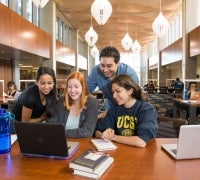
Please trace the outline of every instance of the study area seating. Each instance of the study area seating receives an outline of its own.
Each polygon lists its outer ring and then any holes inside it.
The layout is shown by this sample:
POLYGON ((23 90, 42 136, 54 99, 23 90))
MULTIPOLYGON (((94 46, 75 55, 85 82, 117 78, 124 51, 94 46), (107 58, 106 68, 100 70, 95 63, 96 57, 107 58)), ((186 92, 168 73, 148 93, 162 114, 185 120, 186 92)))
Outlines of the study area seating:
POLYGON ((154 94, 155 92, 155 88, 153 87, 146 87, 146 90, 148 94, 154 94))
POLYGON ((159 94, 168 94, 168 89, 165 85, 165 87, 160 87, 159 90, 159 94))
POLYGON ((177 98, 182 98, 183 89, 178 88, 174 88, 174 97, 177 98))
POLYGON ((158 125, 158 129, 157 138, 178 138, 179 134, 180 127, 181 125, 185 125, 186 123, 186 121, 182 119, 171 118, 169 117, 165 117, 158 115, 157 119, 158 125))

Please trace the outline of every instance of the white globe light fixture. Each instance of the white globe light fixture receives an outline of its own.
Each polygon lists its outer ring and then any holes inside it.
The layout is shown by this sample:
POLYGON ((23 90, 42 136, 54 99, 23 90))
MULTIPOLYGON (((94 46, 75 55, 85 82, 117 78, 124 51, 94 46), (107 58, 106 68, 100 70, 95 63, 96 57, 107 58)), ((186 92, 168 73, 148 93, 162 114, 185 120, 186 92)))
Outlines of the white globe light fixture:
POLYGON ((91 50, 91 54, 94 59, 96 56, 99 56, 99 51, 97 47, 96 46, 95 44, 91 50))
POLYGON ((169 26, 169 24, 168 20, 164 17, 162 12, 161 11, 161 0, 160 2, 160 12, 156 19, 154 21, 152 25, 152 28, 157 37, 163 37, 168 30, 169 26))
POLYGON ((44 7, 47 3, 49 0, 32 0, 35 6, 37 7, 44 8, 44 7))
POLYGON ((132 38, 130 37, 128 33, 127 32, 121 41, 121 43, 123 47, 126 51, 130 50, 131 46, 132 46, 133 42, 132 38))
POLYGON ((85 37, 85 39, 89 46, 92 46, 90 47, 94 46, 98 39, 98 34, 97 36, 96 30, 95 32, 92 26, 90 26, 90 29, 86 32, 85 37))
POLYGON ((107 0, 96 0, 92 3, 91 8, 91 13, 92 15, 95 19, 99 25, 104 25, 107 21, 111 15, 112 13, 112 8, 111 3, 107 0))
POLYGON ((131 50, 135 53, 137 53, 141 51, 141 46, 137 40, 138 39, 136 39, 133 44, 131 48, 131 50))

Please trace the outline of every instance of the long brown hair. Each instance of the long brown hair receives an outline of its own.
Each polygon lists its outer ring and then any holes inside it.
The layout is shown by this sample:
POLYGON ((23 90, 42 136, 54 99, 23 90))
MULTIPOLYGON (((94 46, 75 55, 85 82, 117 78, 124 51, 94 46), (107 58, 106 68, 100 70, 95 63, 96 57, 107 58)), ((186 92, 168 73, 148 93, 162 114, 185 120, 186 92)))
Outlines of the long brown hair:
POLYGON ((126 89, 127 90, 133 89, 133 93, 131 95, 133 98, 141 100, 144 100, 144 96, 142 92, 142 90, 139 85, 135 82, 131 76, 126 74, 120 74, 111 81, 111 87, 113 83, 114 84, 117 84, 122 87, 126 89))
POLYGON ((90 95, 86 82, 84 75, 80 72, 75 72, 73 73, 67 78, 65 91, 64 92, 65 101, 64 102, 64 107, 69 110, 70 106, 72 106, 73 102, 73 101, 67 92, 68 86, 68 81, 71 79, 75 79, 79 80, 80 83, 82 87, 82 92, 80 98, 80 107, 81 109, 85 109, 86 108, 86 104, 87 100, 90 95))

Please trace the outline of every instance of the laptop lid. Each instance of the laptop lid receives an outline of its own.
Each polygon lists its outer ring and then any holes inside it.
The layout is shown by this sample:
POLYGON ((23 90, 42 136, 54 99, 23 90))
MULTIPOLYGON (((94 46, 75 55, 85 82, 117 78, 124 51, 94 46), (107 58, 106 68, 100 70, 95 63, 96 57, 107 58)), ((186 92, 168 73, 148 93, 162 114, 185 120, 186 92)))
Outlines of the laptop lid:
POLYGON ((194 92, 191 92, 190 100, 200 100, 200 92, 196 91, 192 91, 194 92))
POLYGON ((25 155, 32 157, 44 157, 62 159, 69 159, 77 150, 79 146, 79 142, 67 142, 67 140, 65 134, 65 129, 63 124, 45 123, 39 123, 23 122, 15 121, 14 123, 21 152, 25 155))
POLYGON ((178 160, 179 159, 191 159, 200 158, 200 125, 182 125, 180 129, 179 136, 178 144, 164 144, 160 146, 174 158, 178 160))

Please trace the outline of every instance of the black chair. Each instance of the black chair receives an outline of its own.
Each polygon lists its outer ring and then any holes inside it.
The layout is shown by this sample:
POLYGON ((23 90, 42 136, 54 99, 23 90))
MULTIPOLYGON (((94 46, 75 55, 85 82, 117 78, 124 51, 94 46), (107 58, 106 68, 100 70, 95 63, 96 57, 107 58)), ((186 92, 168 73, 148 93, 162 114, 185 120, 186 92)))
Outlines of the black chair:
POLYGON ((153 87, 146 87, 146 90, 148 94, 155 94, 155 88, 153 87))
POLYGON ((159 94, 168 94, 168 88, 166 86, 164 87, 165 86, 159 88, 159 94))
POLYGON ((179 134, 180 128, 181 125, 185 125, 186 124, 186 120, 173 118, 161 116, 158 115, 157 119, 158 125, 158 129, 157 136, 155 137, 160 138, 178 138, 179 134))

